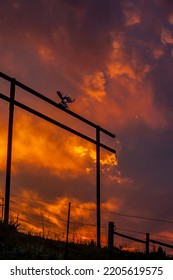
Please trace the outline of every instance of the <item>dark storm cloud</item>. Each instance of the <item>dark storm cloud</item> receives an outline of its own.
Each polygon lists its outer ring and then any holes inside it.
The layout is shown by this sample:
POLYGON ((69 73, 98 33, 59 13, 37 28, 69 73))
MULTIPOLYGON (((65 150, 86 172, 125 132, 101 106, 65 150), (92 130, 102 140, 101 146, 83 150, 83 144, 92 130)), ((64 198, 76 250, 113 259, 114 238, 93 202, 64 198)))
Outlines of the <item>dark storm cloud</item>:
MULTIPOLYGON (((133 177, 133 183, 127 188, 117 190, 117 195, 123 198, 125 212, 132 211, 132 213, 137 210, 138 215, 144 215, 147 217, 159 217, 162 219, 172 220, 171 202, 172 184, 172 159, 173 155, 172 144, 173 136, 172 131, 163 132, 150 130, 145 126, 141 126, 139 127, 132 127, 121 133, 121 142, 123 147, 119 157, 119 164, 123 171, 123 175, 133 177)), ((152 224, 150 226, 153 233, 160 228, 166 228, 166 224, 152 224)))
POLYGON ((172 118, 172 108, 173 104, 172 89, 172 76, 173 66, 172 62, 171 51, 172 47, 167 46, 167 54, 163 57, 157 62, 157 67, 151 74, 154 86, 155 92, 155 101, 158 105, 166 107, 168 110, 169 117, 172 118))
POLYGON ((46 42, 56 52, 66 56, 67 58, 64 57, 64 61, 68 60, 73 64, 76 60, 78 65, 87 64, 84 66, 91 70, 92 65, 102 66, 107 57, 112 42, 111 33, 113 30, 119 32, 123 26, 123 16, 121 6, 121 1, 84 1, 80 2, 76 1, 49 1, 49 4, 42 0, 36 1, 31 6, 30 1, 19 2, 18 6, 15 6, 15 2, 11 1, 7 2, 2 9, 2 13, 4 20, 1 25, 5 32, 10 32, 14 41, 14 46, 17 45, 17 47, 24 42, 26 34, 32 32, 32 37, 35 36, 39 43, 46 42))

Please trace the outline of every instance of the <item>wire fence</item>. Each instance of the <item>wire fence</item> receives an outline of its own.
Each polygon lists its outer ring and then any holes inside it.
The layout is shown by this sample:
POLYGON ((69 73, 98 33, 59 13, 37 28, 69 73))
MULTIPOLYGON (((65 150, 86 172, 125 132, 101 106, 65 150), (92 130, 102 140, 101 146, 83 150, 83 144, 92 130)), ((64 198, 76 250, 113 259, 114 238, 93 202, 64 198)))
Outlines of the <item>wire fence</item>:
MULTIPOLYGON (((19 230, 24 233, 43 237, 61 241, 65 241, 66 239, 68 208, 68 201, 55 200, 55 201, 40 199, 36 199, 31 197, 17 196, 12 194, 10 203, 11 207, 10 212, 10 223, 19 223, 19 230)), ((84 205, 78 205, 72 203, 70 216, 68 241, 78 243, 88 243, 95 242, 96 238, 96 224, 93 219, 96 209, 87 207, 84 205)), ((145 251, 145 245, 116 235, 114 242, 114 246, 124 250, 134 251, 145 251)), ((114 214, 115 218, 119 213, 117 212, 102 211, 107 215, 106 223, 104 222, 101 227, 101 246, 104 247, 108 245, 108 223, 110 220, 109 214, 114 214)), ((123 233, 127 233, 138 239, 145 239, 146 232, 137 230, 129 229, 117 226, 116 230, 123 233)), ((157 239, 161 241, 171 243, 172 236, 165 235, 150 233, 150 239, 157 239)), ((4 210, 4 200, 3 193, 0 197, 1 220, 3 220, 4 210)), ((150 251, 154 251, 158 249, 157 245, 151 242, 150 245, 150 251)), ((172 250, 165 248, 166 253, 173 254, 172 250)), ((128 219, 132 219, 131 215, 127 215, 128 219)), ((160 220, 161 219, 156 219, 156 221, 160 220)))

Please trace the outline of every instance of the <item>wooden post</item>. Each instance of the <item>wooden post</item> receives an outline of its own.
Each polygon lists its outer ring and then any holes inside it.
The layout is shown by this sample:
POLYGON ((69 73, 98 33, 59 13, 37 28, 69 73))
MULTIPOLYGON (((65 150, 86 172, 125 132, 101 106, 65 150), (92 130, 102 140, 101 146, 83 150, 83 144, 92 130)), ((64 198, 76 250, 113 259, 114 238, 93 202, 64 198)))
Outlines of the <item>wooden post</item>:
POLYGON ((100 231, 101 227, 100 220, 100 128, 101 127, 97 126, 96 131, 96 199, 97 217, 97 247, 101 248, 99 247, 101 247, 100 235, 101 237, 100 231))
POLYGON ((68 212, 67 225, 66 238, 66 244, 68 244, 69 228, 70 218, 70 213, 71 203, 69 202, 68 212))
POLYGON ((114 222, 109 222, 108 227, 108 249, 112 249, 114 245, 114 222))
POLYGON ((4 223, 8 225, 9 215, 10 195, 10 191, 11 175, 11 170, 12 152, 12 142, 13 128, 14 110, 15 89, 15 79, 12 79, 11 83, 10 94, 9 112, 9 116, 8 133, 8 137, 7 154, 6 173, 6 179, 5 198, 5 204, 4 223))
POLYGON ((149 233, 146 233, 146 254, 149 254, 149 233))

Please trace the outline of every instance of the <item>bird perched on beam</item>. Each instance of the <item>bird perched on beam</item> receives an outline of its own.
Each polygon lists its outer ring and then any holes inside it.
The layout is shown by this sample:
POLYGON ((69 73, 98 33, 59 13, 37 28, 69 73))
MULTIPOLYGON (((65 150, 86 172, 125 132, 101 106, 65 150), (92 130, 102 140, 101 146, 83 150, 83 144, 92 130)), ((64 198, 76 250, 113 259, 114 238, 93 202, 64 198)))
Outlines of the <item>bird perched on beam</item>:
POLYGON ((63 95, 64 94, 59 91, 57 91, 57 93, 59 97, 61 100, 61 102, 59 104, 62 108, 67 109, 69 109, 68 105, 67 104, 67 103, 71 103, 75 101, 75 99, 72 100, 71 97, 67 96, 63 96, 63 95))

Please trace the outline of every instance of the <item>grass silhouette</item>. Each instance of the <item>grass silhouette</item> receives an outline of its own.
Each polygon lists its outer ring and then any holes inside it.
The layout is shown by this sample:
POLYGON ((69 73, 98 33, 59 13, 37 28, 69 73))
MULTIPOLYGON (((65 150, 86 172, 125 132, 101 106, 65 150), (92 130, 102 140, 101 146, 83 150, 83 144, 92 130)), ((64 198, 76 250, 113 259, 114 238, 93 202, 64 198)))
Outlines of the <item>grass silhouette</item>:
POLYGON ((74 260, 87 260, 91 259, 96 260, 111 260, 115 259, 119 260, 138 259, 172 259, 172 257, 166 255, 163 251, 159 252, 152 252, 147 255, 145 253, 138 251, 133 252, 121 250, 120 248, 114 248, 110 250, 106 247, 102 248, 97 248, 93 241, 84 244, 80 243, 69 242, 68 247, 64 241, 59 241, 38 236, 33 236, 29 234, 25 234, 18 231, 19 225, 17 221, 13 221, 8 226, 0 222, 0 259, 3 260, 23 260, 21 259, 28 260, 38 259, 51 260, 61 260, 65 259, 74 260))

